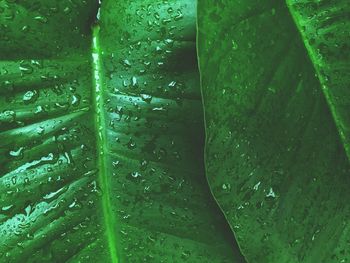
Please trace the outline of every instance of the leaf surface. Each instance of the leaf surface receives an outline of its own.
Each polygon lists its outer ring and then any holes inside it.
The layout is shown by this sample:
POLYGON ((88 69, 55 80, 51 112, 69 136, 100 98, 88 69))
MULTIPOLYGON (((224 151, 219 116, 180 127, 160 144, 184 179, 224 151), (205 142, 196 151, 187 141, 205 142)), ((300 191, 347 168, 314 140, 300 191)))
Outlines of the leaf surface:
POLYGON ((213 201, 204 176, 203 147, 203 121, 195 47, 195 1, 103 1, 100 13, 100 27, 91 28, 97 9, 96 1, 44 1, 0 1, 0 8, 0 146, 0 262, 235 262, 243 262, 221 212, 213 201))
POLYGON ((170 1, 138 1, 103 1, 101 9, 101 22, 99 47, 102 73, 104 122, 106 134, 106 170, 109 177, 111 211, 116 215, 117 224, 123 232, 117 234, 117 247, 127 252, 121 259, 126 262, 240 262, 239 252, 235 250, 223 217, 212 201, 204 174, 203 149, 204 137, 203 116, 199 85, 199 77, 196 59, 195 26, 196 10, 195 1, 184 0, 170 1))
POLYGON ((205 112, 207 140, 206 151, 206 169, 209 182, 215 197, 234 231, 241 250, 248 262, 270 263, 321 262, 344 262, 350 257, 348 247, 348 236, 350 207, 348 203, 349 195, 349 161, 346 154, 348 150, 349 104, 349 36, 349 4, 345 1, 232 1, 201 0, 198 7, 198 38, 201 78, 205 112))

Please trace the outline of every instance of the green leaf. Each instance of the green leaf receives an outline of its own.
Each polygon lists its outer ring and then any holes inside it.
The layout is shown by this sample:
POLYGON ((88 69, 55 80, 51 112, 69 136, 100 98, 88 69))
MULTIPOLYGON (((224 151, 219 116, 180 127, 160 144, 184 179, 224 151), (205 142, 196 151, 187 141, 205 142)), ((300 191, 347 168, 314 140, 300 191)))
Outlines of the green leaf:
POLYGON ((345 262, 350 256, 348 248, 348 236, 350 209, 348 202, 350 197, 349 186, 349 161, 346 154, 349 150, 349 54, 349 6, 347 1, 263 1, 201 0, 198 7, 198 38, 201 78, 205 112, 207 140, 206 151, 206 167, 208 179, 214 195, 224 212, 235 234, 241 250, 248 262, 270 263, 299 262, 345 262))
POLYGON ((339 1, 335 2, 327 1, 320 2, 314 1, 309 1, 301 2, 294 0, 287 0, 288 6, 302 37, 303 41, 316 71, 324 94, 342 140, 346 153, 350 159, 350 116, 349 112, 350 102, 349 98, 350 93, 348 87, 350 80, 349 70, 350 62, 349 42, 350 34, 350 7, 347 1, 339 1))
POLYGON ((153 262, 243 262, 225 220, 212 198, 204 176, 203 147, 203 119, 195 47, 195 2, 190 0, 164 1, 103 1, 100 14, 100 27, 90 28, 97 10, 97 2, 68 0, 56 1, 6 1, 0 2, 0 188, 0 262, 153 262))

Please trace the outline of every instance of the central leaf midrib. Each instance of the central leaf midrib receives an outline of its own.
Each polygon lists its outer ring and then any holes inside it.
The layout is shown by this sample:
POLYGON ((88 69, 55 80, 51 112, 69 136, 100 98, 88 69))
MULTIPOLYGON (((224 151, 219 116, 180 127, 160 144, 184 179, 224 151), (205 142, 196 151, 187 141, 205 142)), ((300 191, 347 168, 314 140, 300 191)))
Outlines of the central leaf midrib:
POLYGON ((344 122, 338 114, 337 110, 333 102, 332 97, 326 84, 327 82, 323 76, 320 71, 320 61, 318 64, 316 59, 317 55, 314 50, 309 43, 306 36, 299 23, 302 19, 298 13, 294 11, 292 4, 290 0, 286 0, 286 4, 299 34, 307 52, 308 56, 318 78, 322 92, 325 98, 330 111, 333 118, 332 118, 337 128, 338 133, 340 137, 343 147, 347 156, 348 160, 350 160, 350 147, 347 143, 346 133, 343 124, 344 122))
POLYGON ((117 263, 119 262, 117 254, 116 237, 114 229, 115 223, 115 219, 112 212, 108 188, 108 181, 106 165, 106 156, 107 144, 106 135, 103 129, 105 120, 103 105, 104 99, 102 88, 100 58, 99 35, 100 27, 97 25, 93 27, 92 44, 93 80, 94 79, 92 97, 93 97, 95 130, 97 132, 96 137, 97 156, 98 178, 102 191, 102 203, 103 217, 111 261, 113 263, 117 263))

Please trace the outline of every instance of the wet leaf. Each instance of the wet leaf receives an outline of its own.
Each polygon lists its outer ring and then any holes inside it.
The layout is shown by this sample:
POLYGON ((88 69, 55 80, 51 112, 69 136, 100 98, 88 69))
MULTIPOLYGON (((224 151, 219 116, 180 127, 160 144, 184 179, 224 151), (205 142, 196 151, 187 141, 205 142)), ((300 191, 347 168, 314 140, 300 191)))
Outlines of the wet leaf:
POLYGON ((349 203, 349 114, 349 38, 349 5, 347 1, 235 1, 229 0, 223 1, 201 0, 198 9, 199 55, 207 134, 206 157, 206 168, 208 179, 215 197, 223 210, 234 232, 241 250, 248 262, 270 263, 299 262, 347 262, 350 257, 348 246, 348 235, 350 208, 349 203))
POLYGON ((0 237, 0 262, 153 262, 243 262, 222 214, 212 199, 204 174, 203 147, 203 119, 195 45, 195 1, 104 1, 99 16, 101 20, 91 29, 97 10, 96 1, 0 1, 0 237))

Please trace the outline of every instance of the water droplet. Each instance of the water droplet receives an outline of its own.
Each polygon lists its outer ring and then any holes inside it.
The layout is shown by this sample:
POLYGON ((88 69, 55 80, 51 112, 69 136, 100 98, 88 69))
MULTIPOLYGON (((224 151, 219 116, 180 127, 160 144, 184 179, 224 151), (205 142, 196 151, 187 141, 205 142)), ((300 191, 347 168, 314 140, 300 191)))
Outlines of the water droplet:
POLYGON ((174 88, 176 86, 177 82, 175 81, 171 81, 168 85, 169 88, 174 88))
POLYGON ((23 101, 26 103, 30 103, 35 102, 38 97, 38 92, 35 90, 31 90, 33 91, 27 91, 23 96, 23 101))
POLYGON ((40 22, 43 23, 47 23, 48 19, 46 17, 42 16, 37 16, 33 18, 35 19, 35 20, 40 22))
POLYGON ((40 126, 36 129, 36 132, 40 135, 44 134, 45 130, 44 127, 40 126))
POLYGON ((37 106, 35 110, 35 114, 39 114, 44 112, 44 108, 40 105, 38 106, 37 106))
POLYGON ((132 86, 133 87, 137 87, 138 84, 137 79, 134 75, 131 80, 132 86))
POLYGON ((3 122, 11 123, 15 121, 16 115, 17 114, 13 111, 11 110, 7 110, 2 113, 0 113, 0 123, 3 122))
POLYGON ((148 161, 144 160, 142 160, 141 163, 141 170, 146 170, 148 165, 148 161))
POLYGON ((141 174, 138 172, 132 172, 131 175, 133 178, 137 178, 141 177, 141 174))
POLYGON ((14 209, 14 205, 10 205, 2 207, 1 211, 2 210, 4 212, 9 212, 13 207, 14 209))
POLYGON ((74 94, 72 97, 72 101, 71 102, 72 106, 76 106, 75 107, 79 105, 80 103, 81 97, 78 95, 74 94))
POLYGON ((129 60, 127 59, 126 59, 122 61, 122 64, 127 67, 131 67, 131 64, 129 60))
POLYGON ((136 148, 136 143, 130 138, 129 143, 128 141, 127 146, 129 149, 133 149, 136 148))
POLYGON ((266 196, 266 197, 270 197, 275 198, 276 196, 275 192, 274 192, 272 187, 270 187, 269 192, 266 196))
POLYGON ((174 40, 170 39, 165 39, 164 42, 166 44, 169 46, 172 46, 174 42, 174 40))
POLYGON ((19 149, 10 151, 9 154, 11 157, 23 157, 23 155, 24 147, 20 147, 19 149))
POLYGON ((231 186, 230 183, 226 183, 222 184, 222 190, 226 191, 230 191, 231 190, 231 186))
POLYGON ((15 185, 16 185, 17 181, 17 177, 15 176, 14 175, 11 179, 12 184, 15 185))
POLYGON ((180 9, 178 9, 175 17, 174 18, 175 21, 178 21, 182 19, 183 17, 183 15, 180 9))
POLYGON ((232 43, 232 48, 233 50, 237 50, 238 49, 238 45, 233 39, 231 43, 232 43))
POLYGON ((254 185, 253 189, 257 191, 258 190, 261 183, 260 180, 258 183, 254 185))
POLYGON ((22 73, 25 74, 31 74, 33 72, 33 68, 30 64, 23 61, 20 64, 19 68, 22 73))
POLYGON ((140 94, 141 97, 143 101, 148 102, 146 103, 150 103, 153 97, 151 95, 145 94, 140 94))

